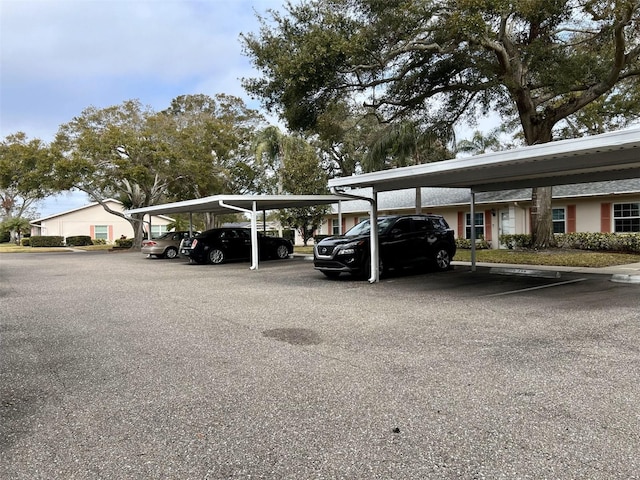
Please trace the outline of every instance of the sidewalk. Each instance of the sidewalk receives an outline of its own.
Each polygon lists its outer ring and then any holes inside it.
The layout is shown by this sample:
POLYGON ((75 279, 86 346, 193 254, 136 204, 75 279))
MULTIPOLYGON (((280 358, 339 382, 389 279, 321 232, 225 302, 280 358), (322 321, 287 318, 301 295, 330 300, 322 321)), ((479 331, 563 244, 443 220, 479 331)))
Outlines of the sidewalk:
MULTIPOLYGON (((537 265, 509 264, 492 263, 476 262, 476 266, 481 267, 519 270, 526 271, 553 271, 558 272, 612 275, 612 281, 618 281, 628 283, 636 283, 640 284, 640 262, 631 264, 620 265, 596 268, 590 267, 573 267, 559 266, 537 265)), ((451 265, 471 266, 471 262, 454 261, 451 265)))

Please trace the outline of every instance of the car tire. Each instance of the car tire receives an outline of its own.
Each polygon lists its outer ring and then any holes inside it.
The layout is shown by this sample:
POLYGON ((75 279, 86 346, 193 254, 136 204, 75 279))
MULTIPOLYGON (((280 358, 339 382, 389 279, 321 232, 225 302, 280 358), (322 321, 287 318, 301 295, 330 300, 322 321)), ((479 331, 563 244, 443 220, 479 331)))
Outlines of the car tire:
POLYGON ((176 248, 170 247, 166 249, 164 253, 164 257, 168 259, 173 259, 177 257, 178 255, 178 251, 176 248))
POLYGON ((210 250, 208 257, 210 263, 213 264, 220 264, 224 263, 225 259, 225 254, 223 250, 216 248, 214 248, 210 250))
POLYGON ((289 257, 289 250, 286 245, 279 245, 276 250, 276 257, 279 259, 285 259, 289 257))
POLYGON ((451 266, 451 257, 448 250, 443 247, 438 247, 434 256, 434 263, 437 270, 442 271, 448 270, 451 266))

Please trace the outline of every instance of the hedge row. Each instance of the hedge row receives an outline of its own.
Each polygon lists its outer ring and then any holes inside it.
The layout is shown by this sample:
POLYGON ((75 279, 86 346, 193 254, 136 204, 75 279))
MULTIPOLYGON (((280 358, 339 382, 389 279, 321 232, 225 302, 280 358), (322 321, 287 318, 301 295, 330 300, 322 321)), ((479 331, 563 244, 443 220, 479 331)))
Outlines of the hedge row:
MULTIPOLYGON (((458 249, 471 249, 471 240, 463 238, 456 238, 456 245, 458 249)), ((483 239, 476 239, 476 249, 487 249, 491 248, 490 243, 483 239)))
POLYGON ((31 236, 29 243, 31 247, 60 247, 64 246, 64 237, 60 236, 31 236))
POLYGON ((66 245, 69 246, 86 246, 93 245, 93 242, 90 236, 81 235, 79 236, 70 236, 66 238, 66 245))
MULTIPOLYGON (((640 233, 588 233, 576 233, 556 234, 555 236, 558 248, 565 248, 598 251, 623 252, 626 253, 640 253, 640 233)), ((511 249, 521 248, 522 249, 531 248, 532 244, 531 234, 517 234, 513 235, 500 235, 500 243, 511 249)))

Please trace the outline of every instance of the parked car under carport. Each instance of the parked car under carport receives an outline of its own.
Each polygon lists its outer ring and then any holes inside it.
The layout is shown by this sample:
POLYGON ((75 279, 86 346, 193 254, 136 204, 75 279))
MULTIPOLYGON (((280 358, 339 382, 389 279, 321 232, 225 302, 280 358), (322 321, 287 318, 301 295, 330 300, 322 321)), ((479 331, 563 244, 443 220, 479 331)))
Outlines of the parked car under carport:
MULTIPOLYGON (((159 237, 143 241, 141 251, 142 253, 153 257, 173 259, 179 256, 179 250, 181 242, 192 235, 189 231, 175 231, 173 232, 167 232, 159 237)), ((193 232, 193 235, 197 234, 199 232, 193 232)))

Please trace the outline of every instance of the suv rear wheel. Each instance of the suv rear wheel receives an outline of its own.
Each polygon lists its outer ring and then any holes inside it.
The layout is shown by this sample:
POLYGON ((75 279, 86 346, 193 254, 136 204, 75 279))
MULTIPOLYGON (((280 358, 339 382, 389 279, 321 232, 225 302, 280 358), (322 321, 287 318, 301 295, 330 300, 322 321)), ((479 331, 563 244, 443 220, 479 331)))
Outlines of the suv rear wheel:
POLYGON ((434 257, 434 261, 436 268, 440 271, 444 271, 449 269, 451 264, 451 257, 448 250, 441 246, 436 249, 436 252, 434 257))

